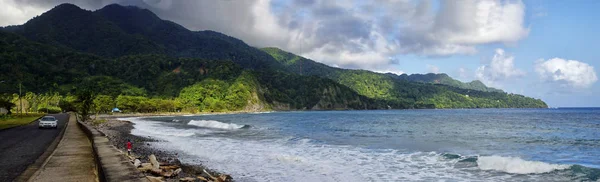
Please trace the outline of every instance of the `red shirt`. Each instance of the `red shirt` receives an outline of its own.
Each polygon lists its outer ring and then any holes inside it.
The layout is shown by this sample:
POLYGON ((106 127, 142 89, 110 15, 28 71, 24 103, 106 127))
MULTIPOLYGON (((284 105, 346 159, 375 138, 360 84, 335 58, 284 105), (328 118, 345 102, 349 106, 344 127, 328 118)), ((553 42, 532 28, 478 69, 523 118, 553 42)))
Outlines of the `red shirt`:
POLYGON ((127 149, 131 149, 132 147, 132 146, 131 142, 127 142, 127 149))

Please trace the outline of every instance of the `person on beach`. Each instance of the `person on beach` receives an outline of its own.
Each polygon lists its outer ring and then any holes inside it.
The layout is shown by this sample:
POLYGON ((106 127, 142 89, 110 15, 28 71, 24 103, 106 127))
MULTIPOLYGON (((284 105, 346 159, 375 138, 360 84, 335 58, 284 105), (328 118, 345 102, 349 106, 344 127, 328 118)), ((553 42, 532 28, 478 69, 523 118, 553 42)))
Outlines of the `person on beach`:
POLYGON ((131 155, 131 151, 132 145, 131 141, 128 139, 127 145, 127 149, 128 155, 131 155))

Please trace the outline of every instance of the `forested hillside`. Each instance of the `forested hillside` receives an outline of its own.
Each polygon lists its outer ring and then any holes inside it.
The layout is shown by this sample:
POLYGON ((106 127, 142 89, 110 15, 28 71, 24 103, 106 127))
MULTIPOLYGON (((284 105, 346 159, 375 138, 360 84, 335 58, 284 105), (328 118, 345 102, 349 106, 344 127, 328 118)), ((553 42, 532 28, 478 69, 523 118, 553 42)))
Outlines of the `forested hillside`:
POLYGON ((42 100, 49 100, 45 107, 68 109, 77 100, 73 95, 84 90, 95 92, 96 111, 106 112, 115 105, 130 112, 147 112, 184 110, 192 112, 331 109, 474 108, 503 107, 547 107, 543 101, 501 92, 487 92, 487 87, 479 82, 452 84, 455 80, 443 74, 439 85, 437 76, 421 78, 402 75, 382 74, 361 70, 348 70, 335 68, 300 57, 275 48, 259 49, 250 46, 235 38, 213 31, 190 31, 181 26, 169 21, 162 20, 148 10, 111 4, 97 11, 87 11, 70 4, 62 4, 22 25, 3 28, 0 32, 0 81, 2 98, 14 101, 20 82, 28 93, 27 102, 36 103, 42 100))
POLYGON ((362 95, 372 98, 391 101, 403 104, 407 108, 477 108, 500 107, 547 107, 543 101, 514 94, 507 94, 497 89, 487 87, 479 81, 465 83, 455 80, 444 74, 406 75, 384 74, 363 70, 354 70, 335 68, 310 60, 276 48, 263 48, 262 50, 270 54, 285 67, 288 71, 303 75, 311 75, 329 78, 335 81, 351 88, 362 95))
POLYGON ((175 57, 191 57, 216 60, 230 60, 246 68, 259 69, 268 69, 279 66, 268 54, 247 45, 242 41, 214 31, 204 31, 194 32, 172 22, 160 19, 150 11, 130 6, 123 6, 115 4, 107 6, 94 12, 85 10, 71 4, 62 4, 20 26, 14 26, 5 30, 20 34, 34 41, 55 46, 60 46, 105 57, 114 58, 127 55, 144 54, 163 54, 175 57))
POLYGON ((469 82, 465 83, 454 79, 444 73, 434 74, 436 73, 429 73, 427 74, 416 74, 406 75, 408 74, 397 75, 397 79, 402 79, 410 81, 428 83, 440 84, 452 86, 465 89, 477 90, 481 91, 494 92, 503 92, 502 90, 490 87, 488 87, 480 81, 476 80, 469 82))
MULTIPOLYGON (((233 111, 242 110, 255 111, 275 109, 284 110, 313 109, 369 109, 386 108, 382 104, 376 105, 375 101, 359 95, 348 88, 327 79, 297 75, 268 70, 257 71, 245 70, 240 66, 228 60, 207 60, 196 58, 175 58, 163 55, 132 55, 111 59, 88 54, 75 52, 29 41, 20 36, 0 31, 0 57, 2 64, 0 80, 6 80, 5 85, 16 85, 22 81, 24 90, 34 93, 56 92, 62 95, 68 95, 76 92, 79 82, 91 82, 97 85, 98 94, 109 97, 115 105, 138 99, 134 103, 140 104, 144 100, 152 98, 177 101, 177 108, 200 111, 233 111)), ((137 108, 136 104, 124 104, 124 108, 134 111, 149 111, 157 109, 137 108)), ((1 93, 18 93, 18 87, 2 87, 1 93)))

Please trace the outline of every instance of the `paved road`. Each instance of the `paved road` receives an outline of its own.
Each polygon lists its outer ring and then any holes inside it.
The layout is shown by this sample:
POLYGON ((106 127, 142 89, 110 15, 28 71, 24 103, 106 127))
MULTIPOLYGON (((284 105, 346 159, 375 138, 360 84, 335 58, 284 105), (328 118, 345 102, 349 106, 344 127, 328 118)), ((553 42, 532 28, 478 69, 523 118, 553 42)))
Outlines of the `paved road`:
POLYGON ((38 129, 38 121, 30 123, 30 124, 0 131, 0 181, 12 181, 17 177, 31 164, 35 162, 38 157, 42 154, 63 129, 69 118, 69 114, 58 114, 54 116, 59 120, 58 129, 38 129))

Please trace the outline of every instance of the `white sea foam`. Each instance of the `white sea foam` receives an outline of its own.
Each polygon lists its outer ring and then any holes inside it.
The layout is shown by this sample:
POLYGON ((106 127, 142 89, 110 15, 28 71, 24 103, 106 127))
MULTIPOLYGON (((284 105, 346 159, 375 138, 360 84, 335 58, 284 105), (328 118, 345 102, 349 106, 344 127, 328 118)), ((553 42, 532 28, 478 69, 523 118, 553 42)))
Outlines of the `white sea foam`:
POLYGON ((274 113, 274 111, 262 111, 260 112, 252 112, 248 114, 263 114, 274 113))
POLYGON ((240 125, 232 123, 225 123, 213 120, 192 120, 187 124, 201 127, 208 128, 224 129, 229 130, 240 129, 244 127, 244 125, 240 125))
POLYGON ((207 132, 202 132, 197 130, 191 129, 178 129, 170 127, 166 127, 159 122, 155 121, 148 121, 141 118, 119 118, 119 120, 125 120, 133 122, 135 124, 133 130, 143 130, 145 134, 140 136, 149 136, 153 137, 162 136, 187 137, 192 136, 198 133, 202 134, 207 132))
POLYGON ((501 171, 509 173, 518 174, 533 174, 546 173, 551 172, 555 170, 563 170, 572 166, 570 165, 551 164, 537 161, 527 161, 517 157, 488 156, 482 156, 478 158, 477 163, 479 168, 483 170, 494 170, 501 171))
POLYGON ((164 136, 166 142, 152 146, 165 149, 181 151, 181 160, 187 163, 195 163, 204 165, 216 170, 229 173, 238 181, 365 181, 423 181, 454 180, 467 178, 472 174, 454 169, 452 161, 439 161, 440 155, 434 152, 403 153, 396 150, 388 150, 376 151, 345 146, 318 145, 312 144, 306 140, 299 140, 293 141, 280 139, 255 141, 251 140, 239 140, 228 138, 206 137, 199 137, 192 140, 188 138, 164 136))

